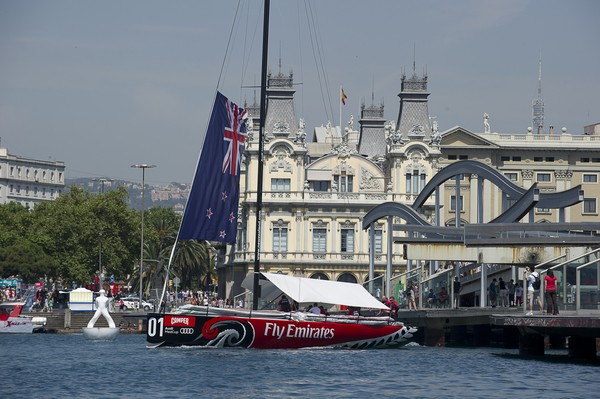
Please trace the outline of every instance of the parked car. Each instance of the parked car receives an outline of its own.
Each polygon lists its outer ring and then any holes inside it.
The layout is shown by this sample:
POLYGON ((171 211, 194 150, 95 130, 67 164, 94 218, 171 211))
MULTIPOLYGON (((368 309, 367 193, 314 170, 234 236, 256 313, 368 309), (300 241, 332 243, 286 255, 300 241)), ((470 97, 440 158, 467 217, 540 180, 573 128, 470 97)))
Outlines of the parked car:
MULTIPOLYGON (((138 310, 139 308, 139 298, 137 297, 125 297, 127 298, 122 298, 126 310, 138 310)), ((153 304, 149 302, 142 300, 142 304, 141 308, 146 311, 153 310, 153 304)))

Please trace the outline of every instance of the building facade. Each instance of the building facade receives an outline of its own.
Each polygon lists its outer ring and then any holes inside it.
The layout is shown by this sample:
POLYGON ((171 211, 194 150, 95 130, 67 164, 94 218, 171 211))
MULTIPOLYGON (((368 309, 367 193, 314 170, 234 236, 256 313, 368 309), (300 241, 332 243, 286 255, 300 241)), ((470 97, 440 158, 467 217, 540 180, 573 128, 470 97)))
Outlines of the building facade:
POLYGON ((65 188, 64 173, 65 167, 64 163, 59 161, 43 161, 24 158, 10 154, 6 148, 0 148, 0 203, 16 202, 32 209, 37 204, 44 201, 52 201, 59 197, 65 188))
MULTIPOLYGON (((259 106, 255 103, 248 107, 250 121, 242 172, 237 244, 227 249, 219 259, 219 296, 231 298, 245 291, 239 286, 244 277, 253 270, 256 239, 260 237, 260 270, 309 277, 363 283, 367 282, 369 273, 369 232, 362 229, 362 217, 377 205, 391 201, 411 205, 430 179, 445 166, 463 159, 477 160, 498 169, 509 179, 526 188, 537 182, 541 192, 563 191, 580 184, 585 192, 584 202, 567 210, 564 221, 598 221, 597 202, 600 192, 598 177, 600 170, 600 135, 575 135, 563 129, 558 133, 551 127, 546 134, 540 126, 534 135, 531 128, 523 134, 494 133, 490 130, 488 114, 484 116, 483 132, 476 133, 457 127, 441 132, 435 119, 429 116, 427 76, 418 74, 413 70, 413 75, 401 77, 400 103, 397 117, 387 123, 383 105, 362 105, 357 127, 352 115, 344 128, 329 123, 315 128, 309 141, 304 120, 295 117, 293 75, 268 75, 267 112, 264 133, 262 211, 258 236, 256 231, 257 205, 259 106)), ((456 204, 460 207, 460 224, 477 222, 475 202, 484 201, 483 223, 487 222, 502 213, 502 192, 488 182, 484 182, 483 199, 475 195, 476 175, 464 175, 460 181, 460 197, 457 202, 455 181, 446 182, 439 190, 442 209, 440 224, 456 225, 456 204)), ((379 287, 388 262, 388 223, 383 219, 375 231, 375 289, 379 287)), ((401 244, 392 243, 392 274, 405 272, 407 265, 401 244)), ((550 209, 535 209, 533 222, 559 222, 558 212, 550 209)), ((431 196, 422 208, 426 219, 433 224, 435 196, 431 196)))

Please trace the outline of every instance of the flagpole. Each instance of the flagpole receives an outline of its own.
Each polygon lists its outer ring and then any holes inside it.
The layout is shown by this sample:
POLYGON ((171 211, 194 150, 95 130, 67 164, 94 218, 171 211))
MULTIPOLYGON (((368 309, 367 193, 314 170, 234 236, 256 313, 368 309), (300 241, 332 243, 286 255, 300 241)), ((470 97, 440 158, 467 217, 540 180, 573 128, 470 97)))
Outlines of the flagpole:
POLYGON ((260 270, 261 231, 262 205, 263 173, 263 161, 264 133, 266 120, 267 104, 267 97, 266 93, 267 79, 268 46, 269 24, 270 0, 265 0, 264 4, 263 27, 263 38, 261 78, 260 121, 258 152, 258 164, 256 214, 255 248, 254 255, 253 295, 252 310, 258 310, 258 306, 260 294, 259 276, 260 270))
POLYGON ((339 106, 339 116, 340 132, 340 136, 343 137, 342 124, 342 102, 343 96, 342 92, 343 88, 340 84, 340 89, 339 93, 340 97, 339 106))

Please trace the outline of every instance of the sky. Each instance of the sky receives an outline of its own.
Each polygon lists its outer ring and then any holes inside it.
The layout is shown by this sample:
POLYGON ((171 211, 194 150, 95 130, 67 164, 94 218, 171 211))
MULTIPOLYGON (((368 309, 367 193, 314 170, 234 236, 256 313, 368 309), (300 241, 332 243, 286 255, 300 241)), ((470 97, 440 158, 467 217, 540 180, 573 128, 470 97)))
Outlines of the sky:
MULTIPOLYGON (((137 162, 158 165, 146 173, 146 183, 191 182, 217 88, 239 105, 259 97, 262 39, 262 0, 181 1, 129 0, 1 0, 0 7, 0 144, 12 154, 27 158, 65 161, 67 179, 83 177, 141 180, 141 170, 129 167, 137 162)), ((492 132, 522 134, 532 125, 532 103, 538 92, 538 61, 542 58, 542 95, 545 105, 545 126, 566 127, 569 133, 582 134, 583 126, 600 122, 600 2, 595 0, 423 0, 419 1, 391 0, 279 0, 270 2, 269 69, 273 72, 294 73, 296 93, 295 116, 305 118, 307 131, 331 121, 339 125, 340 86, 349 98, 341 113, 344 125, 352 114, 357 128, 361 104, 384 104, 386 120, 398 119, 401 75, 428 72, 429 114, 437 120, 441 132, 459 125, 475 133, 483 132, 483 114, 488 112, 492 132)))

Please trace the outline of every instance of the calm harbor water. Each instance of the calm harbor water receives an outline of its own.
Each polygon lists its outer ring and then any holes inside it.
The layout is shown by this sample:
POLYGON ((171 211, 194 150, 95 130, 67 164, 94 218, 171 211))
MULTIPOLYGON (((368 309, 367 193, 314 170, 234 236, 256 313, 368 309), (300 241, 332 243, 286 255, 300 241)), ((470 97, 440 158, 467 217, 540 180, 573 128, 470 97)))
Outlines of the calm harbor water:
POLYGON ((120 335, 115 342, 88 342, 79 334, 43 334, 17 335, 1 334, 0 339, 0 391, 5 398, 57 397, 80 398, 132 398, 177 397, 216 398, 358 398, 373 396, 379 398, 587 398, 595 396, 600 388, 600 362, 576 363, 567 359, 565 351, 551 351, 543 358, 521 358, 515 350, 487 348, 444 348, 409 346, 400 349, 359 351, 318 349, 302 350, 265 350, 174 348, 146 349, 144 335, 120 335))

